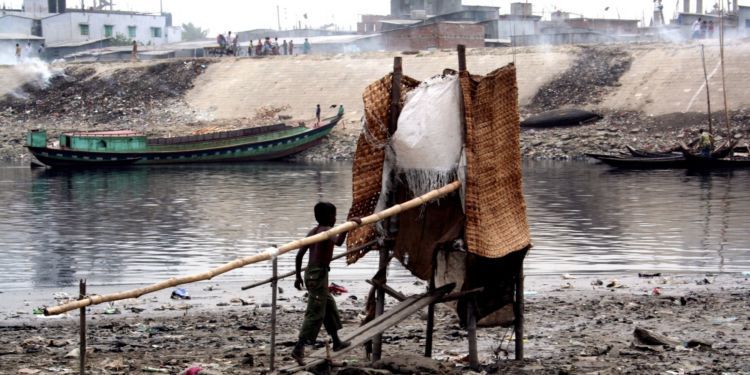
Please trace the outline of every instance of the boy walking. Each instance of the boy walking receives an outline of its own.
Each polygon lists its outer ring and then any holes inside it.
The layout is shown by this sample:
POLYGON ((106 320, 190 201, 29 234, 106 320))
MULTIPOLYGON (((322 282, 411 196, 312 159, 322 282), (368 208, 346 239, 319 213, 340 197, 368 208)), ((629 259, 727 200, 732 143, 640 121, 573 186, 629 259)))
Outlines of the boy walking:
MULTIPOLYGON (((337 331, 342 328, 339 314, 335 302, 328 289, 328 276, 334 245, 338 246, 342 245, 346 237, 346 233, 342 233, 333 240, 328 240, 309 246, 302 247, 297 254, 295 263, 296 279, 294 286, 300 291, 304 285, 308 292, 308 301, 303 323, 299 334, 299 338, 292 352, 292 356, 301 366, 304 362, 304 345, 309 344, 314 344, 322 324, 331 337, 334 352, 350 346, 350 342, 342 342, 338 336, 337 331), (301 268, 304 255, 309 250, 310 252, 308 267, 304 275, 304 282, 301 274, 301 268)), ((318 202, 314 208, 314 214, 318 225, 308 233, 308 237, 331 229, 335 225, 336 208, 333 204, 326 202, 318 202)), ((361 220, 353 217, 352 221, 361 224, 361 220)))

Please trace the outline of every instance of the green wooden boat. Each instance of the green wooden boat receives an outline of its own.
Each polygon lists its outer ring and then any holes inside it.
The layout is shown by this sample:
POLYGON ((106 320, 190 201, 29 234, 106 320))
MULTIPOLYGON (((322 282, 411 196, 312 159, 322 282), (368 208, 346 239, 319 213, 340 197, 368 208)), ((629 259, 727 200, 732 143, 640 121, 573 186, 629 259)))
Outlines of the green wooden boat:
POLYGON ((325 119, 323 125, 315 128, 308 128, 302 125, 294 127, 283 124, 188 136, 165 138, 149 138, 140 133, 131 131, 81 132, 65 133, 59 136, 59 145, 48 145, 46 130, 34 130, 29 133, 26 147, 41 163, 53 167, 85 167, 196 163, 263 161, 283 158, 303 151, 317 144, 332 130, 344 115, 340 112, 337 116, 325 119))

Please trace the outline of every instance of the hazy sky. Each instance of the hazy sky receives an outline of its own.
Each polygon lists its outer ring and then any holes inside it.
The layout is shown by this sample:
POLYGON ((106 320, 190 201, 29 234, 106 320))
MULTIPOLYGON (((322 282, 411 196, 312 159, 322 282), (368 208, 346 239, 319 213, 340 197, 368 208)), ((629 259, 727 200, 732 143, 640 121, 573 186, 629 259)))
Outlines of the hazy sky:
MULTIPOLYGON (((389 14, 390 0, 194 0, 162 0, 165 11, 173 12, 175 23, 192 22, 197 25, 211 30, 210 36, 229 30, 237 31, 261 28, 278 28, 277 7, 282 28, 289 28, 301 21, 303 25, 315 27, 332 23, 339 25, 344 29, 356 29, 356 24, 361 14, 389 14), (308 14, 308 20, 304 19, 303 14, 308 14)), ((653 0, 533 0, 535 14, 548 16, 550 12, 558 9, 591 17, 618 18, 626 18, 650 21, 653 10, 653 0)), ((115 9, 149 12, 159 12, 160 0, 115 0, 115 9)), ((499 6, 502 14, 508 12, 510 3, 518 0, 464 0, 465 5, 488 5, 499 6)), ((664 0, 664 15, 667 20, 673 17, 678 0, 664 0)), ((20 8, 23 0, 0 0, 12 8, 20 8)), ((704 6, 708 9, 715 3, 710 0, 704 0, 704 6)), ((80 4, 80 0, 68 0, 69 7, 80 4)), ((750 0, 740 0, 740 5, 750 5, 750 0)), ((84 0, 88 7, 93 4, 93 0, 84 0)))

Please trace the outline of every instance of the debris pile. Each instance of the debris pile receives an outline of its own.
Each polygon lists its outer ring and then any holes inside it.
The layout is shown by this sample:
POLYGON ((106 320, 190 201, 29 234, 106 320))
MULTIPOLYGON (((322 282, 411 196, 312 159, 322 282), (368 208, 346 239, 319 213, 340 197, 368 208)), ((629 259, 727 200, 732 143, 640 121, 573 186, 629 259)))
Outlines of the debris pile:
POLYGON ((540 112, 559 108, 568 105, 580 105, 600 103, 606 93, 613 87, 617 86, 620 78, 630 67, 634 58, 627 52, 615 47, 581 47, 581 51, 575 62, 573 62, 568 70, 555 79, 541 87, 532 100, 527 109, 533 112, 540 112))
POLYGON ((97 74, 96 69, 85 65, 68 66, 62 74, 51 78, 49 85, 46 89, 34 84, 28 84, 23 87, 24 97, 7 96, 0 103, 0 108, 9 108, 20 119, 73 116, 80 119, 98 123, 109 123, 130 116, 137 116, 161 105, 163 100, 179 97, 192 87, 194 79, 206 70, 209 60, 197 60, 185 61, 180 60, 158 63, 141 67, 120 68, 108 73, 97 74))

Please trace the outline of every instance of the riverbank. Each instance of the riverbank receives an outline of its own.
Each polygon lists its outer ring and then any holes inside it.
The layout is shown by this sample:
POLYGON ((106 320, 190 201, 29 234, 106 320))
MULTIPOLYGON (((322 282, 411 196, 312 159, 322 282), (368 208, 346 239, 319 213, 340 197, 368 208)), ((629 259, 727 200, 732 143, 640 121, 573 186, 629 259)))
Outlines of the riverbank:
MULTIPOLYGON (((645 278, 630 274, 621 277, 599 276, 528 277, 526 289, 526 361, 514 362, 509 330, 504 328, 482 328, 478 330, 480 357, 484 371, 491 373, 555 374, 560 373, 741 373, 750 371, 750 365, 745 359, 750 352, 750 321, 747 315, 750 282, 746 276, 735 274, 707 275, 663 275, 645 278), (636 326, 667 337, 666 345, 646 345, 634 337, 636 326)), ((239 292, 239 286, 211 283, 190 285, 195 292, 192 300, 170 300, 167 292, 109 306, 89 307, 88 363, 94 374, 153 372, 176 373, 197 365, 213 374, 263 373, 268 366, 269 322, 268 287, 262 287, 253 292, 239 292), (117 309, 116 315, 105 315, 106 309, 117 309)), ((74 357, 78 337, 76 312, 62 318, 40 318, 8 311, 6 305, 0 329, 0 372, 35 374, 76 372, 77 361, 74 357)), ((409 362, 420 354, 424 344, 424 314, 416 314, 385 333, 384 360, 374 366, 396 373, 466 373, 467 339, 452 310, 441 307, 437 311, 434 354, 435 361, 422 361, 419 368, 409 362)), ((277 351, 279 364, 291 364, 290 353, 304 309, 303 294, 291 288, 291 281, 283 280, 281 287, 277 351)), ((347 331, 359 324, 364 303, 366 286, 344 285, 351 291, 336 298, 347 331)), ((358 348, 344 358, 348 367, 370 366, 358 348)), ((394 287, 408 293, 417 293, 425 287, 404 282, 394 287)))
MULTIPOLYGON (((383 52, 349 55, 286 56, 263 59, 236 58, 78 64, 0 68, 0 160, 26 161, 30 157, 23 147, 28 130, 42 128, 54 136, 64 131, 133 129, 154 136, 186 135, 207 130, 227 130, 278 122, 281 114, 289 123, 310 122, 316 104, 321 104, 324 116, 333 114, 340 103, 346 110, 344 121, 321 145, 294 159, 310 161, 346 160, 352 158, 361 127, 362 105, 361 95, 367 85, 388 73, 394 53, 383 52)), ((521 119, 558 108, 580 108, 600 113, 604 118, 595 124, 553 129, 524 129, 521 136, 522 152, 526 159, 579 159, 586 153, 614 153, 623 151, 625 145, 654 150, 672 148, 678 141, 691 139, 698 129, 709 127, 705 110, 705 82, 697 44, 680 44, 610 45, 472 49, 468 51, 469 69, 476 74, 484 74, 511 62, 516 63, 521 119), (671 69, 655 68, 669 65, 671 69)), ((729 135, 725 131, 720 75, 715 74, 718 68, 718 47, 706 46, 706 64, 713 70, 709 77, 715 134, 745 142, 750 125, 748 79, 742 67, 750 51, 750 42, 734 41, 727 57, 726 77, 731 123, 729 135)), ((416 79, 424 79, 456 64, 455 50, 439 50, 404 56, 405 72, 416 79)))

